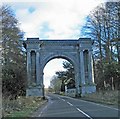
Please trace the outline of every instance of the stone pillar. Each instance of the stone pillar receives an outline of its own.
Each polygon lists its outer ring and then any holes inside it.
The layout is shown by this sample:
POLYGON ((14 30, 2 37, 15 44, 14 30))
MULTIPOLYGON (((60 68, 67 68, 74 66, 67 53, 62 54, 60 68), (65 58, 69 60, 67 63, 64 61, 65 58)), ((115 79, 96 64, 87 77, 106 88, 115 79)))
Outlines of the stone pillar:
POLYGON ((40 58, 39 51, 36 51, 36 84, 39 85, 40 85, 40 58))
POLYGON ((94 83, 93 68, 93 64, 92 55, 92 50, 89 50, 89 56, 88 54, 89 61, 88 59, 89 63, 88 69, 89 77, 89 83, 94 83))
POLYGON ((28 87, 31 81, 31 52, 29 50, 27 53, 27 73, 28 85, 28 87))
POLYGON ((78 79, 80 79, 79 75, 80 77, 79 72, 79 68, 76 64, 74 69, 75 71, 75 80, 76 92, 76 96, 79 96, 80 94, 80 90, 79 86, 80 84, 80 80, 78 79))
MULTIPOLYGON (((35 85, 29 85, 29 86, 26 90, 26 96, 42 96, 43 94, 42 95, 43 90, 42 92, 42 86, 39 84, 41 83, 40 80, 40 60, 39 51, 35 52, 36 56, 35 54, 36 58, 35 56, 34 59, 36 63, 35 66, 36 64, 35 71, 36 69, 35 73, 36 71, 35 75, 36 79, 35 77, 35 85)), ((29 64, 28 61, 29 63, 30 61, 30 65, 27 66, 31 66, 31 55, 30 53, 30 57, 28 54, 27 57, 27 64, 29 64)), ((28 71, 31 70, 31 67, 27 67, 27 69, 28 71)), ((32 71, 28 72, 28 75, 29 76, 31 76, 31 72, 32 71)), ((31 77, 30 82, 32 79, 31 77)))
MULTIPOLYGON (((40 82, 41 92, 41 96, 45 97, 44 96, 44 88, 43 79, 44 75, 43 71, 43 67, 40 67, 40 82)), ((42 64, 39 65, 42 66, 42 64)))
POLYGON ((81 78, 81 83, 82 85, 85 84, 85 76, 84 63, 83 50, 81 50, 80 53, 80 66, 81 78))

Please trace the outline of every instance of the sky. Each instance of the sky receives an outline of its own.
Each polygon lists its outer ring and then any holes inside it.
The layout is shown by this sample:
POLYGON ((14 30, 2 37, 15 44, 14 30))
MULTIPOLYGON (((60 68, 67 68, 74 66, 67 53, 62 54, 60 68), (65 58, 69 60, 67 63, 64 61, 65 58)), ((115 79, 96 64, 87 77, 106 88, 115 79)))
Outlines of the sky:
MULTIPOLYGON (((101 3, 105 2, 105 0, 17 0, 17 3, 16 0, 2 0, 3 5, 5 3, 9 5, 10 5, 14 12, 16 17, 18 20, 20 25, 20 29, 25 32, 25 39, 27 38, 34 37, 38 37, 41 39, 78 39, 81 37, 83 37, 81 31, 82 26, 85 24, 85 17, 97 6, 101 3)), ((62 64, 63 60, 53 59, 55 60, 52 60, 45 66, 44 71, 44 83, 45 87, 48 87, 49 86, 51 77, 55 74, 55 71, 59 71, 63 70, 62 64)))

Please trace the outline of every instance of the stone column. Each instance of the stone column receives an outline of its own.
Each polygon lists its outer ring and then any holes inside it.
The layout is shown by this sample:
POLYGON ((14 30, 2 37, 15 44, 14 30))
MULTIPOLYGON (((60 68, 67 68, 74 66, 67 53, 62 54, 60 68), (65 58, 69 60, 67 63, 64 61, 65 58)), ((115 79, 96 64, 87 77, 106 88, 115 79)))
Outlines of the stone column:
POLYGON ((80 53, 80 65, 81 77, 81 83, 84 84, 85 84, 85 76, 84 63, 83 50, 81 50, 80 53))
POLYGON ((92 54, 92 50, 89 50, 89 56, 88 54, 89 61, 88 59, 89 63, 88 71, 89 75, 89 83, 94 83, 93 68, 93 63, 92 54))
POLYGON ((31 82, 31 52, 29 50, 27 53, 27 75, 28 85, 29 87, 29 83, 31 82))
MULTIPOLYGON (((40 82, 41 90, 41 94, 44 98, 44 89, 43 78, 44 76, 43 69, 44 68, 40 67, 40 82)), ((42 64, 41 65, 42 67, 42 64)))
POLYGON ((80 87, 79 89, 80 82, 81 81, 79 81, 80 79, 79 75, 80 77, 79 72, 80 72, 79 69, 78 64, 77 66, 78 62, 75 66, 74 70, 75 72, 75 80, 76 92, 76 96, 79 96, 80 92, 80 87))
POLYGON ((36 51, 36 84, 39 85, 40 85, 40 58, 39 51, 36 51))

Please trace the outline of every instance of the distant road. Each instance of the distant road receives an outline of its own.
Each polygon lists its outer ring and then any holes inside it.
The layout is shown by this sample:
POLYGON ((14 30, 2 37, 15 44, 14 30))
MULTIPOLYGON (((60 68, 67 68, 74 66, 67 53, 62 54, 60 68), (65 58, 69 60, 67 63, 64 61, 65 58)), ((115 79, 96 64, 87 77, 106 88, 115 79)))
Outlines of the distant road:
POLYGON ((94 119, 96 117, 101 117, 105 119, 107 118, 105 117, 110 117, 112 119, 116 119, 120 118, 118 116, 118 110, 119 109, 108 106, 104 105, 91 102, 87 101, 79 100, 81 99, 76 99, 64 96, 62 96, 54 94, 49 94, 48 96, 49 100, 45 107, 39 109, 35 114, 36 117, 86 117, 86 119, 94 119))

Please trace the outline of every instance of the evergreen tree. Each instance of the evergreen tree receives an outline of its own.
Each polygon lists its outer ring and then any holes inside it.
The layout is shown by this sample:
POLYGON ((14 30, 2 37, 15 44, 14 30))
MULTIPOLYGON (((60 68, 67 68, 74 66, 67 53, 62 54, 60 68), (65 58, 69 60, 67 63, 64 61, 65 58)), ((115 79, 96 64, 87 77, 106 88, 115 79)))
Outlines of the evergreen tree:
POLYGON ((68 61, 64 61, 63 64, 63 69, 64 67, 65 71, 57 71, 55 77, 54 75, 50 83, 50 87, 53 89, 54 89, 55 92, 59 91, 58 92, 62 91, 60 92, 65 92, 65 85, 66 85, 71 88, 75 88, 75 76, 74 69, 73 65, 69 62, 68 61), (67 85, 68 83, 69 81, 69 86, 67 85))

